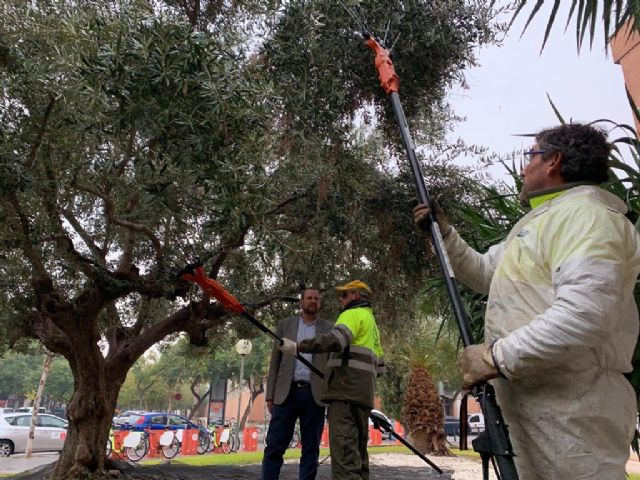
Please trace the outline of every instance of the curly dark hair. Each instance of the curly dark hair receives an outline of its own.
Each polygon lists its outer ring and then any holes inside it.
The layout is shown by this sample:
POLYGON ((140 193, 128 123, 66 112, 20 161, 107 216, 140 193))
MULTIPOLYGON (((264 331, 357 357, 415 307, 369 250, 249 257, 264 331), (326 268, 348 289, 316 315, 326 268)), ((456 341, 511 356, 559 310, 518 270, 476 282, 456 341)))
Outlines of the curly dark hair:
POLYGON ((609 156, 611 149, 611 145, 607 140, 607 136, 604 130, 594 126, 576 123, 571 123, 548 129, 543 130, 536 134, 536 139, 540 148, 546 150, 545 158, 558 152, 562 152, 561 174, 566 182, 590 181, 600 183, 607 181, 609 177, 609 156))

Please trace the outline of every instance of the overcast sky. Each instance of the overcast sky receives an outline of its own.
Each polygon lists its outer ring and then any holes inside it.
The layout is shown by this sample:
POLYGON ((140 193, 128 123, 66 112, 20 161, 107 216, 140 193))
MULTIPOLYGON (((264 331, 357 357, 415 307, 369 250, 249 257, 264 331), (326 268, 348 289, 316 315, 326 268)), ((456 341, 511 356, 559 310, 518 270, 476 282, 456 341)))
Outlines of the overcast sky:
MULTIPOLYGON (((550 39, 540 55, 540 49, 551 5, 545 5, 524 35, 520 38, 526 15, 520 17, 500 47, 492 46, 479 50, 480 66, 467 72, 466 77, 469 89, 453 88, 449 100, 458 114, 467 117, 466 121, 456 126, 449 139, 462 138, 468 143, 486 146, 498 153, 506 153, 531 145, 530 139, 511 136, 518 133, 531 133, 559 123, 547 99, 548 94, 566 120, 570 119, 586 122, 606 117, 619 123, 633 124, 633 117, 626 98, 621 67, 613 63, 610 51, 606 56, 601 30, 591 51, 587 46, 577 53, 574 22, 564 33, 569 3, 565 1, 558 14, 550 39)), ((492 175, 499 176, 507 172, 501 166, 491 168, 492 175)))

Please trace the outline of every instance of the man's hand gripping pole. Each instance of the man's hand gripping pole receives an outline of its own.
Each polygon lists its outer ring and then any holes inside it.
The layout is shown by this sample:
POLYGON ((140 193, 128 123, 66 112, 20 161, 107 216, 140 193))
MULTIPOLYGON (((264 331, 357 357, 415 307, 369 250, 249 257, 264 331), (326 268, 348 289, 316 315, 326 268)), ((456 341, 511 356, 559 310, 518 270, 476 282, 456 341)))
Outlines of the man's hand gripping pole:
MULTIPOLYGON (((280 345, 284 342, 278 335, 246 311, 243 305, 238 301, 236 297, 224 288, 220 283, 206 275, 202 265, 191 265, 181 271, 180 277, 184 280, 198 284, 207 295, 214 298, 220 302, 225 309, 236 314, 243 316, 262 331, 276 340, 280 345)), ((381 429, 391 434, 433 468, 439 473, 443 473, 441 469, 420 452, 416 448, 395 432, 386 418, 381 412, 375 413, 371 412, 370 417, 376 428, 381 429)), ((310 362, 299 354, 295 354, 295 358, 300 361, 319 377, 324 379, 324 374, 310 362)))
MULTIPOLYGON (((508 430, 496 401, 493 387, 487 383, 473 386, 472 393, 481 405, 485 419, 486 429, 473 442, 474 449, 481 455, 483 463, 483 478, 488 479, 488 462, 492 462, 499 480, 519 480, 513 459, 514 455, 508 434, 508 430)), ((431 206, 428 192, 416 157, 414 144, 410 134, 399 96, 399 78, 395 71, 389 52, 371 34, 365 34, 365 43, 375 54, 375 64, 382 87, 388 95, 393 108, 396 121, 400 131, 410 165, 414 182, 418 192, 420 203, 431 206)), ((427 220, 433 247, 442 270, 448 295, 457 321, 462 342, 465 347, 475 343, 469 326, 468 317, 463 305, 438 224, 432 209, 427 220)))

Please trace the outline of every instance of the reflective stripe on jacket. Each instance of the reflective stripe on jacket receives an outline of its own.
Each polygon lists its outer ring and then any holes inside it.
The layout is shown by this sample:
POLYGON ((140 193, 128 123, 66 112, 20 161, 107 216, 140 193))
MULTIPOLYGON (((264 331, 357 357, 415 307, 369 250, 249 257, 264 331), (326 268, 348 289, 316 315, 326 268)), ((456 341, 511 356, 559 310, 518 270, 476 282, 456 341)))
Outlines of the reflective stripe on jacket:
POLYGON ((383 352, 380 342, 379 332, 371 307, 367 304, 345 308, 339 317, 334 328, 329 333, 299 342, 299 351, 312 353, 330 351, 330 355, 325 372, 325 388, 320 397, 323 402, 338 400, 349 402, 372 408, 375 392, 375 379, 384 372, 383 352))

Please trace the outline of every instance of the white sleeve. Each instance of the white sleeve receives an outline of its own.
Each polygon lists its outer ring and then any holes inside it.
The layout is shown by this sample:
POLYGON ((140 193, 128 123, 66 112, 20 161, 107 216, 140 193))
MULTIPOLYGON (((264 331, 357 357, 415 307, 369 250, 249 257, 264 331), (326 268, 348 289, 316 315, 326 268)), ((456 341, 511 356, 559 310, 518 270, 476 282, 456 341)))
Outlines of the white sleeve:
POLYGON ((504 241, 489 248, 487 252, 483 254, 479 253, 471 247, 464 241, 452 226, 444 240, 445 246, 456 278, 466 285, 470 288, 480 293, 488 293, 492 278, 504 246, 504 241))

